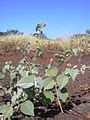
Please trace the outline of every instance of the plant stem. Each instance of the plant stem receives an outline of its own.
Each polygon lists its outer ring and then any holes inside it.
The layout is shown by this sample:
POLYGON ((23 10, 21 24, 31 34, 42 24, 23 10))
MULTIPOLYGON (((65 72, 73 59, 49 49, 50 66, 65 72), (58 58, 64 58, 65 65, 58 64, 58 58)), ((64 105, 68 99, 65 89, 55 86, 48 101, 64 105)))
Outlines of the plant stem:
POLYGON ((61 103, 59 99, 59 97, 57 97, 58 103, 60 107, 62 114, 63 112, 63 111, 61 103))
POLYGON ((68 61, 73 55, 70 55, 64 62, 64 63, 68 61))
POLYGON ((58 93, 57 84, 55 87, 56 91, 57 99, 61 112, 62 113, 64 113, 62 107, 61 103, 59 99, 58 93))

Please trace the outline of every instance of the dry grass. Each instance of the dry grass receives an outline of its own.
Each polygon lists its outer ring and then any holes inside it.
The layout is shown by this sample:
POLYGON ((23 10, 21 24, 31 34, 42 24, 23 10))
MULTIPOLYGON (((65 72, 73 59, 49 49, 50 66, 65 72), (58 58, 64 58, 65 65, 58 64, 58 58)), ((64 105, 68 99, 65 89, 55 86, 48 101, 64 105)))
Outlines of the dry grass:
POLYGON ((85 51, 90 44, 88 44, 90 43, 86 41, 88 40, 88 41, 90 40, 90 36, 86 38, 85 36, 81 37, 70 37, 61 39, 53 40, 39 39, 35 37, 27 35, 13 35, 9 36, 6 36, 0 37, 0 50, 9 49, 9 50, 12 49, 16 49, 16 47, 24 48, 27 43, 31 43, 28 45, 28 48, 33 50, 34 49, 36 48, 36 41, 38 41, 42 49, 46 50, 55 51, 67 50, 68 48, 69 50, 72 49, 74 47, 78 47, 79 49, 79 47, 85 51))

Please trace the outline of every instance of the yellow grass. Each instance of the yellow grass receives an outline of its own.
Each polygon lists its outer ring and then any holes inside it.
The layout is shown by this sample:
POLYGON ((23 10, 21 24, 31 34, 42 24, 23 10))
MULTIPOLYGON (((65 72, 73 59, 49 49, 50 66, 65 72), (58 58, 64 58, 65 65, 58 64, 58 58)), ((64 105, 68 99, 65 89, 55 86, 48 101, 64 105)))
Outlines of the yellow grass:
POLYGON ((76 37, 78 38, 74 37, 68 37, 61 39, 54 40, 40 39, 37 38, 29 35, 12 35, 10 36, 6 36, 0 37, 0 50, 7 49, 11 49, 11 48, 15 49, 17 47, 23 48, 27 46, 24 46, 28 43, 31 43, 26 47, 29 47, 29 49, 35 49, 36 47, 36 41, 38 41, 42 49, 44 49, 54 51, 69 50, 73 48, 74 47, 78 47, 78 48, 80 47, 82 49, 86 49, 88 45, 90 45, 88 41, 87 43, 87 39, 89 39, 90 41, 90 35, 88 38, 84 37, 76 37), (83 40, 84 38, 84 42, 83 40))

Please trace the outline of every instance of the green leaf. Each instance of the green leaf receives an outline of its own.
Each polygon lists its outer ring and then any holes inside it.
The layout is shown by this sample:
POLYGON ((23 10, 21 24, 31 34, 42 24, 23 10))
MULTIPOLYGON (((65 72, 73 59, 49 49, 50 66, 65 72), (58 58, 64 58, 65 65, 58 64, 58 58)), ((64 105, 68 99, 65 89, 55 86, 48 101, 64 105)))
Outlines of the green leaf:
POLYGON ((58 69, 55 67, 50 68, 46 69, 46 76, 53 77, 57 75, 58 73, 58 69))
POLYGON ((7 73, 5 72, 7 71, 5 65, 2 69, 3 74, 7 73))
POLYGON ((17 92, 14 91, 14 93, 11 100, 13 104, 15 104, 17 99, 19 99, 19 98, 23 91, 21 88, 17 88, 17 92))
POLYGON ((22 69, 23 65, 21 64, 19 64, 16 69, 18 71, 22 69))
POLYGON ((25 114, 26 115, 34 116, 34 107, 33 103, 29 100, 26 101, 21 104, 21 109, 20 107, 21 112, 25 114))
POLYGON ((13 70, 10 72, 11 84, 14 85, 17 83, 17 75, 19 75, 19 73, 17 71, 13 70))
POLYGON ((14 105, 16 102, 17 96, 15 91, 14 90, 14 95, 13 95, 11 100, 14 105))
POLYGON ((55 86, 56 82, 52 79, 48 77, 44 79, 44 90, 48 90, 53 88, 55 86))
POLYGON ((71 70, 69 69, 71 68, 66 68, 64 72, 65 74, 69 74, 71 70))
POLYGON ((63 63, 65 60, 65 56, 64 55, 60 55, 59 57, 59 61, 63 63))
POLYGON ((18 81, 17 86, 21 87, 25 89, 33 86, 34 85, 34 81, 35 77, 34 75, 29 75, 31 76, 26 76, 22 77, 20 81, 18 81))
POLYGON ((1 71, 0 73, 0 79, 1 81, 4 77, 4 75, 1 71))
POLYGON ((5 119, 7 118, 11 119, 10 118, 13 114, 13 110, 12 105, 11 107, 9 103, 6 105, 0 106, 0 113, 2 113, 3 114, 5 119))
POLYGON ((35 73, 38 74, 38 67, 33 67, 31 71, 34 75, 35 73))
POLYGON ((41 89, 44 87, 44 80, 42 80, 42 77, 36 77, 36 81, 41 89))
POLYGON ((79 71, 80 70, 72 68, 69 73, 72 78, 73 82, 74 81, 76 76, 78 75, 79 71))
POLYGON ((15 71, 11 71, 10 74, 10 76, 11 80, 12 80, 16 78, 16 72, 15 71))
POLYGON ((52 91, 44 91, 44 92, 40 94, 40 100, 43 105, 46 106, 52 102, 53 102, 54 98, 54 95, 52 91))
POLYGON ((74 54, 76 56, 78 52, 78 48, 73 48, 72 51, 74 54))
POLYGON ((22 88, 17 88, 17 98, 21 97, 20 96, 23 92, 22 88))
POLYGON ((64 88, 60 91, 59 92, 59 96, 62 101, 65 102, 65 101, 69 96, 69 95, 66 89, 64 88))
POLYGON ((3 67, 2 71, 5 75, 6 71, 10 69, 10 65, 8 64, 7 64, 3 67))
POLYGON ((27 76, 27 71, 22 69, 20 69, 19 72, 22 77, 27 76))
POLYGON ((60 62, 64 63, 63 62, 66 60, 64 58, 60 58, 60 62))
POLYGON ((52 103, 54 99, 54 95, 52 91, 44 91, 43 93, 46 97, 46 98, 50 99, 50 100, 52 103))
POLYGON ((65 88, 65 86, 68 82, 69 81, 69 77, 65 76, 63 72, 62 74, 58 75, 56 79, 58 86, 59 84, 59 86, 61 90, 64 86, 65 88))

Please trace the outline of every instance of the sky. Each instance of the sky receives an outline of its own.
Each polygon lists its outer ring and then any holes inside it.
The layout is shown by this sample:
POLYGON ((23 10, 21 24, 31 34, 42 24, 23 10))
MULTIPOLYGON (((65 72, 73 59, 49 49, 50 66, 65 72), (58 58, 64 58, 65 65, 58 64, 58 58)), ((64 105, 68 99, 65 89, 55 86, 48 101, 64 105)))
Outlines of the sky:
POLYGON ((46 27, 43 30, 44 34, 50 38, 54 38, 62 36, 75 34, 78 33, 84 33, 86 29, 86 28, 90 28, 90 0, 1 0, 0 3, 0 31, 5 31, 8 29, 17 29, 27 34, 30 34, 35 32, 35 28, 38 23, 46 23, 46 27))

